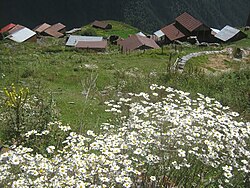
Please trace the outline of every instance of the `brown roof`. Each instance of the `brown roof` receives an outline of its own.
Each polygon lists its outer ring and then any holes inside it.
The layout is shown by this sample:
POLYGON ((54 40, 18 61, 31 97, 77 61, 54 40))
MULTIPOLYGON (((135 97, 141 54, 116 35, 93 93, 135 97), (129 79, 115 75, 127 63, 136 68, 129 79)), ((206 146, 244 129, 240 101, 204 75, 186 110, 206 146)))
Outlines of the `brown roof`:
POLYGON ((107 46, 107 41, 105 40, 101 41, 78 41, 75 47, 77 48, 90 49, 105 49, 107 46))
POLYGON ((49 35, 54 37, 59 38, 64 36, 65 35, 57 31, 49 29, 45 30, 44 32, 49 35))
POLYGON ((51 25, 46 23, 44 23, 40 25, 35 28, 34 29, 35 32, 40 33, 44 32, 44 31, 50 27, 51 27, 51 25))
POLYGON ((189 14, 186 12, 184 12, 184 13, 177 17, 176 20, 179 23, 189 31, 191 32, 193 31, 202 25, 202 22, 201 22, 193 17, 189 14))
POLYGON ((18 24, 10 30, 7 32, 10 34, 12 34, 26 27, 23 26, 18 24))
POLYGON ((60 33, 60 30, 64 29, 65 27, 66 29, 66 26, 60 23, 56 23, 58 24, 55 24, 50 27, 44 31, 46 33, 51 36, 58 38, 63 36, 65 34, 60 33))
POLYGON ((149 38, 137 35, 133 35, 128 38, 124 40, 120 41, 119 40, 119 44, 123 47, 123 51, 132 51, 137 49, 141 47, 146 47, 154 49, 160 48, 159 47, 154 40, 149 38))
POLYGON ((177 40, 184 37, 186 36, 179 30, 175 27, 174 23, 173 23, 169 25, 168 25, 160 30, 166 35, 166 37, 171 41, 177 40))
POLYGON ((53 25, 49 28, 50 30, 59 31, 66 28, 66 26, 60 23, 58 23, 53 25))
POLYGON ((109 24, 103 21, 99 21, 98 20, 94 21, 91 25, 94 27, 103 28, 101 29, 106 29, 107 28, 109 24))

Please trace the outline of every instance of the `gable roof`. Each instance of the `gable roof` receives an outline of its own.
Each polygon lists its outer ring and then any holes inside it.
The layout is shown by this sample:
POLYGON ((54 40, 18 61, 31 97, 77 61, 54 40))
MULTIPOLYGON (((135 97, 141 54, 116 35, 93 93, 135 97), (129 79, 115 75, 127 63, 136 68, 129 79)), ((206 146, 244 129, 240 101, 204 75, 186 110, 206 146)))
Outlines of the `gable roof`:
POLYGON ((27 28, 23 28, 12 34, 7 37, 8 38, 16 42, 20 42, 19 43, 23 42, 27 40, 37 34, 33 31, 27 28))
POLYGON ((55 24, 50 27, 44 31, 45 33, 49 35, 54 37, 59 38, 65 35, 59 32, 59 31, 66 28, 66 26, 60 23, 56 23, 58 24, 55 24))
POLYGON ((67 41, 66 46, 74 46, 78 43, 76 42, 83 41, 102 41, 103 39, 103 37, 93 36, 84 36, 74 35, 70 35, 70 36, 67 41))
POLYGON ((226 26, 219 32, 215 35, 215 37, 225 42, 229 40, 239 33, 240 32, 241 32, 240 30, 232 27, 228 25, 226 26))
POLYGON ((77 48, 90 49, 105 49, 107 46, 107 40, 104 40, 100 41, 78 41, 75 47, 77 48))
POLYGON ((161 30, 164 34, 170 41, 172 41, 185 37, 185 36, 180 30, 175 27, 174 23, 171 23, 173 24, 168 25, 165 27, 161 29, 161 30))
POLYGON ((44 32, 44 31, 50 27, 51 27, 51 25, 46 23, 44 23, 40 25, 35 28, 34 29, 35 32, 40 33, 44 32))
POLYGON ((194 31, 196 29, 202 25, 203 23, 192 16, 186 12, 184 12, 184 13, 177 17, 175 20, 190 32, 194 31))
POLYGON ((105 29, 111 24, 105 23, 107 22, 95 20, 91 25, 92 27, 96 27, 104 29, 105 29))
POLYGON ((11 23, 3 27, 0 31, 0 33, 4 33, 8 31, 17 25, 15 24, 11 23))
POLYGON ((10 34, 12 34, 26 27, 23 26, 18 24, 17 25, 12 28, 12 29, 7 32, 10 34))
POLYGON ((143 46, 147 46, 147 47, 155 49, 159 48, 159 47, 154 40, 149 38, 137 35, 133 35, 131 36, 126 39, 122 41, 119 41, 119 45, 120 45, 123 47, 123 51, 130 51, 135 50, 143 46))

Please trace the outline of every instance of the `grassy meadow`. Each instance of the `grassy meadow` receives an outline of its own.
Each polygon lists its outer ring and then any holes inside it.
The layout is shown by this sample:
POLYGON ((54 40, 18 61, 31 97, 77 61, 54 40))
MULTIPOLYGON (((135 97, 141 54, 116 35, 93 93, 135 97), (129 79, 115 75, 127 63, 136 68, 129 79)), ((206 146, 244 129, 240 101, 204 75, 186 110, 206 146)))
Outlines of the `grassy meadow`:
MULTIPOLYGON (((53 109, 64 125, 69 124, 77 134, 87 134, 94 137, 89 130, 102 134, 105 130, 109 130, 106 134, 113 133, 113 128, 104 128, 102 124, 117 122, 121 117, 107 111, 107 100, 119 101, 119 99, 128 97, 130 93, 151 92, 150 85, 156 84, 190 93, 190 97, 197 97, 197 92, 213 98, 224 106, 228 106, 233 110, 239 112, 244 120, 249 121, 250 117, 250 54, 243 59, 236 59, 227 54, 217 55, 207 55, 191 59, 186 65, 183 74, 171 69, 177 58, 193 52, 212 50, 219 50, 229 47, 234 48, 241 47, 249 51, 250 43, 250 38, 234 43, 217 47, 177 46, 169 45, 157 50, 139 51, 128 54, 122 54, 117 46, 110 46, 105 53, 88 52, 64 46, 67 38, 57 39, 46 37, 40 39, 36 43, 26 43, 20 44, 5 40, 0 42, 0 79, 1 99, 1 113, 7 113, 4 105, 6 101, 4 88, 10 89, 13 82, 17 88, 29 87, 29 96, 36 96, 55 103, 53 109)), ((125 37, 139 31, 135 28, 112 21, 113 29, 108 32, 86 26, 79 33, 91 32, 106 37, 113 34, 125 37)), ((172 170, 168 177, 176 183, 182 184, 188 179, 181 179, 181 175, 172 170)), ((155 175, 153 169, 149 169, 149 174, 151 179, 157 178, 157 172, 155 175)), ((5 143, 6 135, 0 133, 0 143, 5 143)), ((195 187, 206 187, 210 182, 202 182, 195 187)), ((211 169, 207 168, 208 177, 215 177, 211 169)), ((163 131, 171 131, 169 122, 163 124, 169 126, 163 131)), ((3 124, 0 128, 2 132, 7 128, 3 124)), ((180 173, 197 173, 194 171, 184 171, 180 173)), ((46 114, 46 112, 38 109, 37 113, 46 114)), ((198 177, 194 177, 193 182, 199 182, 198 177)), ((23 90, 18 96, 25 96, 23 90)), ((152 116, 148 121, 152 121, 156 117, 152 116)), ((153 148, 158 142, 148 146, 153 148)), ((125 180, 122 185, 126 187, 125 183, 129 183, 125 180)), ((160 130, 157 126, 153 131, 160 130)), ((138 99, 139 103, 145 99, 138 99)), ((196 171, 201 170, 198 165, 196 171)), ((188 181, 186 187, 191 186, 188 181)), ((173 142, 171 147, 176 148, 173 142)), ((118 130, 123 130, 121 125, 118 130)), ((158 109, 151 107, 153 111, 158 109)), ((54 144, 59 141, 55 139, 54 144)), ((171 148, 164 148, 170 151, 171 148)), ((149 187, 154 187, 150 183, 149 187)), ((139 166, 134 165, 142 170, 139 166)), ((114 184, 106 184, 110 186, 114 184)))

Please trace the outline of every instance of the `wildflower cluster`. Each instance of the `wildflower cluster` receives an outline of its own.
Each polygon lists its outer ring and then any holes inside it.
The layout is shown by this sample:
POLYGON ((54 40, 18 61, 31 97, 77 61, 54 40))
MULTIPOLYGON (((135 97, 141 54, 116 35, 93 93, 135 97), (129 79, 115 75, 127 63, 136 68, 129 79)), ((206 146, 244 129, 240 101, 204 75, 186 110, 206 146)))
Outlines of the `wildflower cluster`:
MULTIPOLYGON (((249 146, 250 122, 244 122, 239 118, 239 114, 222 105, 214 99, 198 94, 198 98, 192 100, 189 93, 162 86, 152 85, 150 93, 128 93, 127 98, 121 98, 117 101, 112 100, 105 103, 110 107, 106 110, 116 115, 117 121, 110 123, 103 123, 99 135, 89 129, 85 135, 80 135, 71 131, 68 136, 62 143, 64 148, 60 149, 50 144, 46 149, 48 155, 32 154, 32 149, 19 146, 0 156, 0 183, 7 186, 18 187, 137 187, 144 186, 148 187, 173 186, 182 185, 186 187, 200 187, 204 186, 219 187, 233 187, 237 186, 242 187, 248 180, 250 156, 249 146)), ((35 130, 26 134, 27 138, 35 133, 35 130)), ((59 126, 63 130, 70 131, 71 128, 59 126)))

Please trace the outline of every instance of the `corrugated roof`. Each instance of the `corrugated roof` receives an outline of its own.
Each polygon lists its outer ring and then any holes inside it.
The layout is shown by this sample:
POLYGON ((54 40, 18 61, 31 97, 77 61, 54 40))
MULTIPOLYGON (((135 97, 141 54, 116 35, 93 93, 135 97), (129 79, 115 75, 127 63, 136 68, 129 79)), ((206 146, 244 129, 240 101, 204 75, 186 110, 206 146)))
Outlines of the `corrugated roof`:
POLYGON ((7 32, 10 34, 12 34, 26 27, 23 26, 18 24, 10 30, 7 32))
POLYGON ((215 37, 225 42, 232 38, 240 32, 240 30, 232 27, 228 25, 224 27, 220 32, 215 35, 215 37))
POLYGON ((154 35, 158 37, 159 38, 164 36, 165 34, 161 31, 163 30, 159 30, 155 32, 154 31, 154 35))
POLYGON ((144 46, 149 47, 147 48, 152 48, 154 49, 159 48, 159 47, 154 40, 149 38, 137 35, 133 35, 124 40, 120 41, 119 40, 119 45, 120 45, 123 47, 123 51, 132 51, 144 46))
POLYGON ((95 27, 102 28, 102 29, 106 29, 107 28, 109 24, 103 21, 101 21, 95 20, 91 25, 95 27))
POLYGON ((103 39, 103 37, 93 36, 84 36, 74 35, 70 35, 69 39, 67 41, 66 46, 74 46, 78 43, 76 42, 83 41, 102 41, 103 39))
POLYGON ((7 25, 0 30, 0 33, 4 33, 8 31, 17 25, 15 24, 11 23, 7 25))
POLYGON ((179 23, 189 31, 191 32, 193 31, 202 25, 202 21, 201 23, 200 21, 196 19, 192 16, 186 12, 184 12, 184 13, 177 17, 176 20, 179 23))
POLYGON ((51 25, 46 23, 44 23, 40 25, 35 28, 34 29, 35 32, 42 33, 43 32, 50 27, 51 27, 51 25))
POLYGON ((174 23, 173 23, 169 25, 168 25, 160 30, 165 34, 167 38, 171 41, 177 40, 182 38, 186 36, 179 30, 175 27, 174 23))
POLYGON ((12 34, 7 37, 8 38, 12 40, 20 43, 25 41, 34 36, 35 35, 37 34, 33 31, 27 28, 24 28, 12 34))
POLYGON ((103 41, 81 41, 77 42, 76 46, 75 46, 76 48, 91 49, 105 49, 107 46, 107 41, 105 40, 101 40, 103 41))

